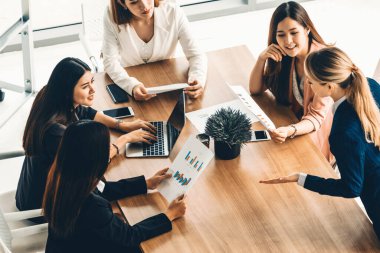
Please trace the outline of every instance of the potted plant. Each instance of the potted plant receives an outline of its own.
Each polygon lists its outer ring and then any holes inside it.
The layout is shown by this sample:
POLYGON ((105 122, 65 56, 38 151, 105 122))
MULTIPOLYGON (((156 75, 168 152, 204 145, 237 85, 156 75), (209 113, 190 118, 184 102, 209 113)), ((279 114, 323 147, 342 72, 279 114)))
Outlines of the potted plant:
POLYGON ((243 113, 239 110, 235 110, 229 107, 217 110, 214 114, 209 117, 206 123, 205 133, 210 136, 214 139, 215 154, 221 159, 228 160, 236 158, 240 153, 241 146, 246 142, 251 139, 251 122, 249 118, 243 113))

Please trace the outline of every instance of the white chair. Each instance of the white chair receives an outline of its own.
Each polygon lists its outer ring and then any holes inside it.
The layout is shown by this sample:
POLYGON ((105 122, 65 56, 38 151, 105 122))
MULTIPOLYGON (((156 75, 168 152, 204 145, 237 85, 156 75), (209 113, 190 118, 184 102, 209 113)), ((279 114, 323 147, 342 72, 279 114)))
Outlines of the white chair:
POLYGON ((95 72, 101 72, 104 70, 103 63, 101 59, 101 48, 103 36, 103 20, 104 12, 106 8, 109 1, 105 0, 84 0, 81 6, 82 8, 82 30, 79 34, 80 40, 93 67, 95 72))
POLYGON ((10 252, 18 253, 31 252, 44 252, 47 236, 48 225, 47 223, 36 225, 32 222, 27 220, 27 219, 41 216, 41 209, 26 211, 18 211, 15 202, 15 191, 10 191, 5 193, 0 194, 0 249, 7 253, 10 252))

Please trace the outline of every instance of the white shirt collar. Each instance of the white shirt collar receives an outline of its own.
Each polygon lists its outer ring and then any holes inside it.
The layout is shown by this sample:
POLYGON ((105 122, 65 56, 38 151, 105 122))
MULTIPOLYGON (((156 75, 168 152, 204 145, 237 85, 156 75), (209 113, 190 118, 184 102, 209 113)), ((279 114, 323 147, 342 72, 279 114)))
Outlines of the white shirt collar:
POLYGON ((348 97, 344 96, 342 97, 333 104, 333 113, 335 114, 336 111, 340 104, 346 100, 347 98, 348 97))

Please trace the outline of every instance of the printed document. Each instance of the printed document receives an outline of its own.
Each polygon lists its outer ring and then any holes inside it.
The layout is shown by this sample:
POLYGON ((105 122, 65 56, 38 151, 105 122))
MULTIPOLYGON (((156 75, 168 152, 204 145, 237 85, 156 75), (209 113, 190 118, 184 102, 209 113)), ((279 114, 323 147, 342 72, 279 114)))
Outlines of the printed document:
POLYGON ((238 85, 229 85, 229 86, 232 90, 239 98, 242 102, 258 119, 263 125, 265 127, 269 130, 273 130, 277 128, 275 126, 274 124, 264 112, 257 104, 243 87, 238 85))
POLYGON ((204 171, 214 155, 212 151, 211 151, 194 136, 190 136, 176 157, 169 169, 168 172, 172 174, 172 177, 166 180, 162 181, 158 187, 158 191, 167 199, 169 203, 179 196, 186 193, 194 184, 197 179, 204 171))
POLYGON ((187 118, 188 118, 200 133, 204 133, 206 124, 208 118, 218 110, 222 108, 227 108, 229 107, 236 110, 240 110, 241 112, 246 114, 247 116, 251 121, 251 123, 257 122, 259 121, 258 119, 253 112, 252 112, 243 104, 241 100, 237 99, 224 103, 219 104, 192 112, 186 113, 187 118))

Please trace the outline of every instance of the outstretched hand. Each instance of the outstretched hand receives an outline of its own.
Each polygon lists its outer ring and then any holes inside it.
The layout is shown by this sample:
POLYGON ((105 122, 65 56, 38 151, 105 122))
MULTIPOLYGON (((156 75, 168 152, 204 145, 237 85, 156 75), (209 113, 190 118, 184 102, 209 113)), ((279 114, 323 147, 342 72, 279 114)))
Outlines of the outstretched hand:
POLYGON ((300 175, 299 173, 296 173, 289 175, 285 177, 273 178, 275 179, 260 180, 259 183, 268 184, 278 184, 287 183, 298 182, 298 180, 300 175))

